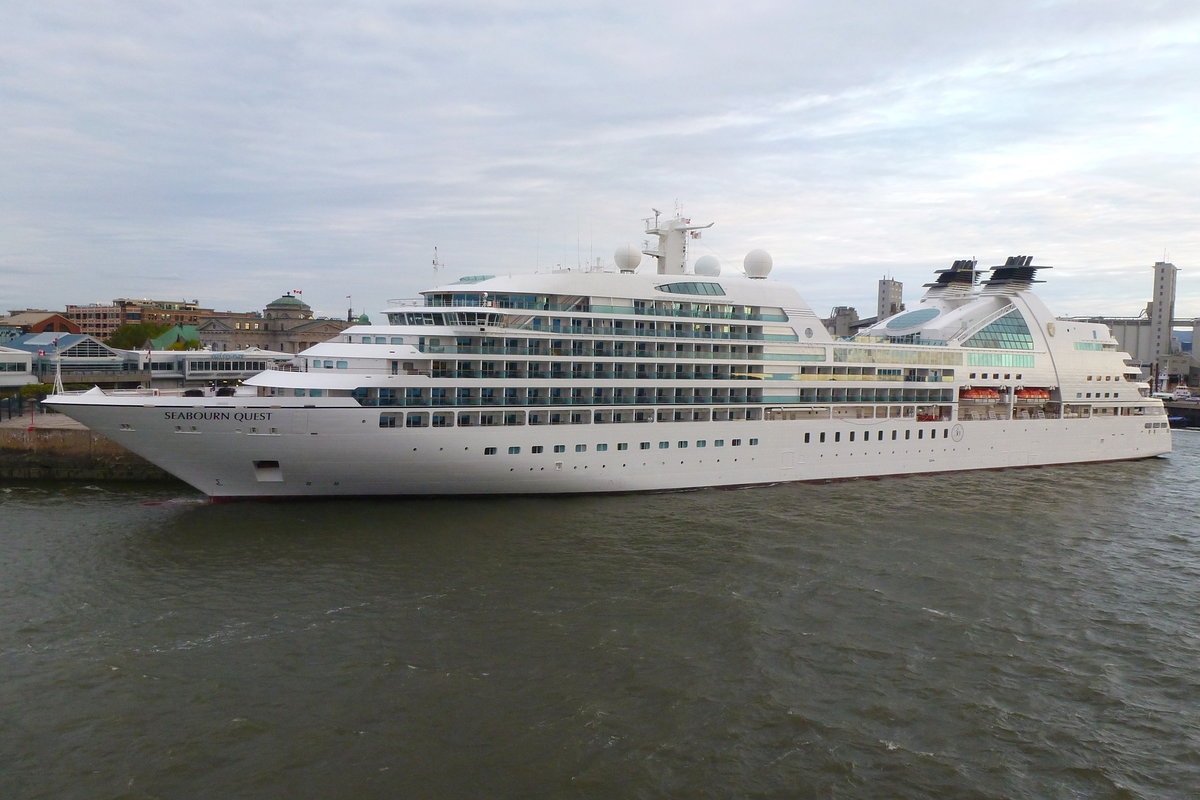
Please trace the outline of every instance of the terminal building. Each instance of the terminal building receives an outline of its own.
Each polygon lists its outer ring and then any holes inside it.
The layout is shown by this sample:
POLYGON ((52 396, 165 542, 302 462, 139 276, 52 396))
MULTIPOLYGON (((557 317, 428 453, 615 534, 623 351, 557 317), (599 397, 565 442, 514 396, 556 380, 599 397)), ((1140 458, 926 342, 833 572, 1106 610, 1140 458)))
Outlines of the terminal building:
POLYGON ((144 388, 174 388, 215 385, 230 385, 267 369, 289 368, 293 354, 251 348, 230 352, 215 353, 207 350, 158 350, 140 351, 112 348, 90 335, 41 333, 24 335, 9 342, 0 352, 0 388, 36 383, 53 385, 59 374, 64 385, 121 389, 144 388))

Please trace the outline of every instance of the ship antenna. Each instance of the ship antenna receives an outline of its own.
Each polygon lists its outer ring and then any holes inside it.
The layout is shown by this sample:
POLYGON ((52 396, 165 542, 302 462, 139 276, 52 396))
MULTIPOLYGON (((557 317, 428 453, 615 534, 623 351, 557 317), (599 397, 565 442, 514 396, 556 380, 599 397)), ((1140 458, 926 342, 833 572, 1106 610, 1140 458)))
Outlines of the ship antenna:
POLYGON ((434 280, 435 284, 438 283, 438 280, 443 264, 439 261, 437 245, 434 248, 434 255, 432 263, 434 276, 434 280))

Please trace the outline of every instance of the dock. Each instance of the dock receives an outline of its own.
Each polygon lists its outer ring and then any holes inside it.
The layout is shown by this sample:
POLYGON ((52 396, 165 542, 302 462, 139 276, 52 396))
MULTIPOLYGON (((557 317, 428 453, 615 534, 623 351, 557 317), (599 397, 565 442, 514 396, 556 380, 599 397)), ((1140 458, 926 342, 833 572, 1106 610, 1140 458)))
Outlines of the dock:
POLYGON ((72 480, 177 482, 176 478, 105 437, 92 431, 65 415, 53 413, 37 413, 0 421, 0 480, 72 480))
POLYGON ((1164 400, 1164 406, 1172 427, 1181 428, 1179 427, 1195 428, 1200 427, 1200 398, 1185 400, 1164 400))

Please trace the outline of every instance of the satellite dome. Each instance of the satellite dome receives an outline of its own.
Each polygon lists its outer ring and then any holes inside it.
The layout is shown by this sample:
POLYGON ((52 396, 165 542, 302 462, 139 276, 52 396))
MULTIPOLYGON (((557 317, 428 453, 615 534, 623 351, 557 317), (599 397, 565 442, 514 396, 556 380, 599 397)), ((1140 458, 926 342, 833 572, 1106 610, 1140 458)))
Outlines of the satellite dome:
POLYGON ((720 264, 718 259, 712 255, 704 255, 697 260, 694 266, 694 274, 709 277, 716 277, 720 275, 720 264))
POLYGON ((756 249, 749 252, 744 259, 744 270, 746 275, 751 278, 760 279, 766 278, 769 274, 773 265, 773 260, 769 253, 761 249, 756 249))
POLYGON ((641 261, 642 255, 639 249, 631 245, 627 244, 617 248, 614 254, 614 260, 618 268, 622 272, 631 272, 635 271, 641 261))

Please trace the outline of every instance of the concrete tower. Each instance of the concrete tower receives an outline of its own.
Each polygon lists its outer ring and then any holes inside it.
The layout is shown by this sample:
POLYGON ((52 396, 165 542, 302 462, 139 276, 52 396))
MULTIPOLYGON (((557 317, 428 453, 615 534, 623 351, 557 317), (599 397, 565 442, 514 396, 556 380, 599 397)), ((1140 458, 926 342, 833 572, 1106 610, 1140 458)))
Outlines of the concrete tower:
POLYGON ((1152 299, 1147 307, 1152 345, 1152 358, 1156 361, 1164 361, 1172 352, 1172 328, 1176 290, 1176 280, 1178 268, 1167 262, 1156 262, 1153 268, 1155 273, 1152 299))
POLYGON ((878 288, 877 319, 881 320, 895 315, 905 308, 902 299, 903 284, 895 280, 886 278, 879 281, 878 288))

